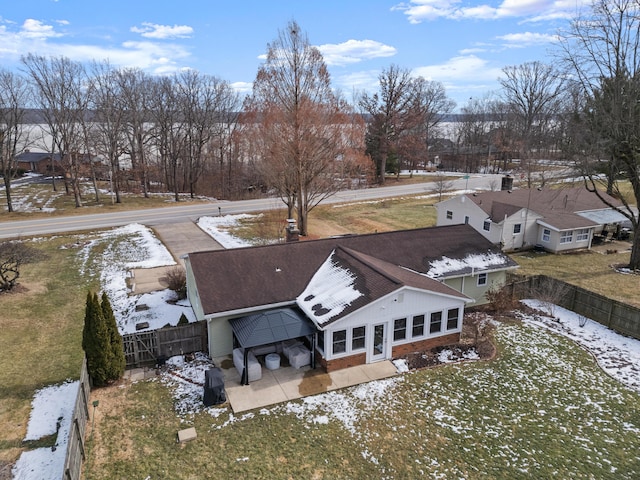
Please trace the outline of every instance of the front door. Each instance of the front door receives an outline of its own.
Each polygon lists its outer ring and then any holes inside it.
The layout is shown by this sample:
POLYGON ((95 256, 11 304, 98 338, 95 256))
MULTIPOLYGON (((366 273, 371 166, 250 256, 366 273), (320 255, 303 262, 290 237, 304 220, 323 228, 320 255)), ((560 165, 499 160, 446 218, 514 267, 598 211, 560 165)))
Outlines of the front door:
POLYGON ((369 362, 374 362, 386 359, 387 357, 387 347, 386 328, 386 324, 378 324, 373 326, 373 341, 371 346, 369 358, 369 362))

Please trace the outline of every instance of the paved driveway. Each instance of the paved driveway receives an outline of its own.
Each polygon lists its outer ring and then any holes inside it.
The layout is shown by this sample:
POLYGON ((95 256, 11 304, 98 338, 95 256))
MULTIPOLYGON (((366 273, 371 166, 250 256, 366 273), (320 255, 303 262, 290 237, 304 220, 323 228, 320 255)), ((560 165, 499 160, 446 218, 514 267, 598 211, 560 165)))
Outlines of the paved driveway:
MULTIPOLYGON (((224 249, 221 245, 191 221, 178 223, 154 225, 153 229, 158 237, 170 252, 178 264, 184 265, 183 255, 193 252, 224 249)), ((133 269, 132 274, 131 287, 132 293, 139 294, 160 290, 167 288, 166 272, 175 267, 171 266, 145 269, 133 269)))

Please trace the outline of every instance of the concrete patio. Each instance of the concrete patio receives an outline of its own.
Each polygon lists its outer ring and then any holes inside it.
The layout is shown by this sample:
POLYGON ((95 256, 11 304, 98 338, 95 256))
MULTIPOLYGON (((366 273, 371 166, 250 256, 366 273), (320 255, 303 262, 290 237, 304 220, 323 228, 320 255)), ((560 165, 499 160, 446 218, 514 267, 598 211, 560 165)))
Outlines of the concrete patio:
POLYGON ((262 378, 247 385, 241 385, 240 375, 234 366, 230 357, 214 358, 215 365, 221 367, 223 372, 227 399, 234 413, 265 407, 311 395, 322 393, 394 376, 398 374, 397 370, 391 361, 384 361, 347 368, 329 373, 324 372, 321 368, 312 369, 308 366, 297 369, 290 366, 282 366, 278 369, 272 370, 265 368, 263 362, 262 378))

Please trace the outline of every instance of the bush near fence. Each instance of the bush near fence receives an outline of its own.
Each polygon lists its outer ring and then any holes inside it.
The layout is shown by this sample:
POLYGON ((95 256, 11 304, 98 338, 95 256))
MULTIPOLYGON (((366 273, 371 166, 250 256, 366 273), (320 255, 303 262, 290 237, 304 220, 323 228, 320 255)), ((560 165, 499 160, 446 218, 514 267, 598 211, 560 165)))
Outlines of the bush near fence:
POLYGON ((547 290, 563 293, 555 300, 558 305, 585 317, 589 318, 619 333, 635 338, 640 340, 640 309, 631 305, 611 299, 599 294, 554 278, 543 275, 538 275, 512 281, 505 286, 517 298, 535 297, 535 292, 547 290))

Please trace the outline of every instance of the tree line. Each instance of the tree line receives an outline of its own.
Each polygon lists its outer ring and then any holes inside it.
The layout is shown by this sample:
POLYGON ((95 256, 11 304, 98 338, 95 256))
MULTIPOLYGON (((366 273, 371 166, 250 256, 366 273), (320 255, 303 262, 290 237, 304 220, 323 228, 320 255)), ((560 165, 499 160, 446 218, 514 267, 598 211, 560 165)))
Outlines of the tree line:
MULTIPOLYGON (((180 72, 172 76, 152 77, 139 69, 117 69, 105 62, 85 66, 65 58, 47 58, 33 54, 23 56, 21 72, 0 71, 0 158, 8 206, 11 211, 10 184, 20 146, 36 144, 39 139, 29 138, 23 120, 26 106, 42 110, 50 143, 46 148, 59 155, 65 189, 82 205, 81 177, 109 181, 117 202, 122 202, 121 191, 139 190, 145 196, 156 189, 173 192, 177 201, 180 193, 231 199, 262 192, 279 195, 305 235, 308 212, 335 190, 373 181, 383 185, 388 174, 439 166, 450 170, 496 172, 517 169, 529 187, 545 183, 548 160, 561 160, 579 168, 589 188, 623 198, 620 181, 631 182, 636 204, 640 196, 640 92, 639 57, 640 0, 593 0, 592 4, 560 31, 549 62, 532 61, 503 68, 498 90, 459 106, 459 122, 444 124, 456 107, 440 82, 413 76, 410 71, 394 64, 380 72, 377 92, 356 94, 350 102, 332 88, 329 73, 321 54, 294 20, 268 45, 266 58, 257 73, 251 94, 242 100, 227 81, 195 71, 180 72), (97 156, 105 160, 101 165, 86 160, 97 156)), ((636 238, 631 265, 640 269, 640 237, 636 238)), ((638 216, 632 208, 621 209, 638 233, 638 216)))

